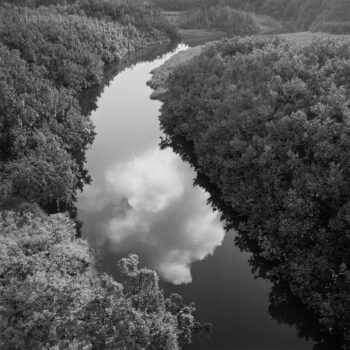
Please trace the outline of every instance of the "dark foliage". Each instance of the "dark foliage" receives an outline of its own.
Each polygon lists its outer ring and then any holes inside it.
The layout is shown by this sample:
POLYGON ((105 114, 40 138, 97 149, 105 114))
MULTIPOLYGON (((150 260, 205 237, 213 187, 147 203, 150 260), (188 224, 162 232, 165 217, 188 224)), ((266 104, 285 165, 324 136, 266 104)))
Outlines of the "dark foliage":
POLYGON ((33 0, 15 2, 30 7, 18 7, 8 4, 0 5, 0 209, 0 295, 0 349, 108 349, 113 348, 178 350, 180 345, 190 343, 192 330, 199 328, 192 315, 195 307, 183 305, 181 297, 176 296, 166 299, 158 283, 158 277, 154 271, 138 268, 138 259, 133 254, 119 263, 123 278, 120 283, 97 272, 97 266, 86 242, 76 238, 76 225, 62 214, 47 216, 41 208, 53 211, 70 208, 77 192, 90 179, 84 167, 85 151, 93 141, 94 133, 90 120, 80 109, 78 99, 84 89, 98 84, 102 81, 104 64, 121 60, 141 48, 167 41, 174 36, 174 31, 162 18, 159 12, 139 3, 128 4, 124 1, 82 1, 67 6, 70 1, 60 1, 61 6, 35 8, 45 2, 33 0), (118 17, 112 14, 120 10, 118 17), (11 207, 17 211, 8 211, 11 207))
POLYGON ((185 305, 180 296, 175 294, 165 299, 156 272, 145 268, 138 268, 138 256, 132 255, 119 261, 118 265, 121 275, 119 283, 109 276, 97 273, 98 267, 86 241, 74 238, 75 230, 73 223, 64 215, 40 216, 29 213, 18 214, 11 211, 0 211, 0 346, 2 350, 25 349, 92 349, 105 350, 110 349, 179 350, 180 346, 190 343, 192 331, 198 327, 193 317, 194 305, 185 305))
POLYGON ((228 5, 236 9, 268 15, 280 20, 284 21, 295 30, 316 30, 325 31, 333 33, 350 33, 349 25, 350 17, 350 2, 347 0, 152 0, 156 5, 167 10, 184 10, 196 8, 206 8, 220 4, 223 5, 228 5))
POLYGON ((167 136, 162 146, 172 146, 186 158, 186 154, 176 142, 180 136, 192 145, 198 171, 204 174, 219 190, 222 198, 237 218, 237 227, 242 235, 257 242, 262 252, 261 256, 276 265, 271 274, 288 281, 292 290, 305 304, 316 312, 323 327, 331 333, 340 335, 350 345, 350 172, 350 112, 349 108, 350 88, 349 70, 350 64, 350 48, 347 42, 328 40, 317 41, 304 48, 298 48, 276 39, 236 39, 229 41, 224 41, 208 49, 198 58, 177 70, 171 77, 161 116, 161 125, 167 136))
POLYGON ((206 27, 218 29, 226 31, 228 35, 232 36, 235 35, 249 35, 258 33, 259 29, 252 16, 242 11, 233 9, 227 5, 225 6, 214 6, 207 8, 190 9, 182 14, 179 26, 183 28, 202 28, 206 27))
POLYGON ((37 8, 19 7, 7 4, 1 6, 0 17, 0 204, 4 204, 13 196, 20 196, 31 202, 36 202, 52 211, 69 207, 74 199, 76 190, 82 188, 90 179, 84 167, 86 150, 92 142, 94 137, 93 127, 88 118, 82 115, 77 99, 83 89, 98 84, 102 81, 104 63, 119 61, 135 50, 168 40, 172 29, 166 25, 159 12, 139 3, 130 4, 109 0, 83 0, 68 6, 44 7, 37 8), (110 14, 120 11, 118 17, 110 14), (97 10, 99 4, 105 5, 97 10))

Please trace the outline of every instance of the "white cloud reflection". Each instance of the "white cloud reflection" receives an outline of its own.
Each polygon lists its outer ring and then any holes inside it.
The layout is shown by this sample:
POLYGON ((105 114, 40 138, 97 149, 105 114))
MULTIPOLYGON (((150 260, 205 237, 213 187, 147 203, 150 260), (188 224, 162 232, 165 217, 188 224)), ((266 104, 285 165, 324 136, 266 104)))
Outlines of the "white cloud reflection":
POLYGON ((178 165, 176 161, 176 156, 168 151, 162 151, 155 149, 124 163, 119 163, 112 169, 107 172, 106 177, 107 183, 111 185, 114 193, 122 193, 127 197, 130 204, 136 211, 143 210, 150 212, 159 212, 167 206, 173 201, 181 197, 184 191, 184 180, 182 175, 178 169, 178 165))
POLYGON ((216 215, 206 203, 206 194, 200 188, 192 186, 193 171, 169 150, 162 151, 154 149, 123 163, 119 163, 107 171, 105 178, 106 182, 103 189, 92 189, 87 193, 87 197, 80 206, 86 212, 100 210, 103 206, 100 198, 105 198, 105 208, 113 202, 113 209, 108 217, 104 216, 99 226, 100 244, 108 243, 108 248, 118 254, 132 251, 140 255, 149 267, 156 269, 162 278, 175 284, 188 283, 192 280, 190 266, 192 262, 200 260, 213 253, 216 247, 221 244, 224 237, 224 231, 216 215), (118 201, 127 199, 128 204, 122 211, 118 201), (95 203, 95 207, 83 204, 87 199, 95 203))

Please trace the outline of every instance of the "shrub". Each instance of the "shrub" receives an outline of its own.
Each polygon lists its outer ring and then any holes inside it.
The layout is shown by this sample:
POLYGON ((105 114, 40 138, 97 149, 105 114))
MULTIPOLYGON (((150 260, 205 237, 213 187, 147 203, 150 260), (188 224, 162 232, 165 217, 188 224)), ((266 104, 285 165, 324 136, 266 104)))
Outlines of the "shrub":
POLYGON ((40 217, 30 213, 18 214, 11 211, 2 211, 0 216, 0 349, 59 349, 81 349, 85 348, 98 349, 124 348, 129 349, 155 349, 178 350, 180 343, 186 344, 191 341, 191 331, 197 325, 192 315, 193 307, 184 305, 180 296, 174 295, 167 299, 160 288, 157 273, 146 268, 138 269, 138 257, 132 254, 118 262, 122 278, 119 283, 110 276, 97 273, 95 260, 86 242, 80 239, 74 239, 75 229, 71 221, 61 213, 47 217, 40 217))
POLYGON ((192 9, 185 12, 179 25, 185 28, 200 28, 207 27, 225 30, 230 35, 248 35, 258 33, 259 29, 252 16, 242 11, 235 10, 228 6, 215 6, 215 7, 192 9))
POLYGON ((162 145, 171 145, 186 157, 185 149, 177 146, 179 137, 183 138, 193 146, 195 165, 219 190, 223 199, 239 222, 237 227, 242 235, 257 242, 262 252, 262 256, 276 266, 271 274, 288 281, 294 294, 316 312, 322 325, 331 333, 339 334, 350 344, 350 219, 350 112, 349 108, 350 90, 350 45, 346 42, 327 39, 313 42, 310 46, 299 48, 276 39, 235 39, 222 42, 206 50, 200 57, 176 70, 169 82, 169 91, 165 98, 161 118, 161 125, 167 136, 162 145))

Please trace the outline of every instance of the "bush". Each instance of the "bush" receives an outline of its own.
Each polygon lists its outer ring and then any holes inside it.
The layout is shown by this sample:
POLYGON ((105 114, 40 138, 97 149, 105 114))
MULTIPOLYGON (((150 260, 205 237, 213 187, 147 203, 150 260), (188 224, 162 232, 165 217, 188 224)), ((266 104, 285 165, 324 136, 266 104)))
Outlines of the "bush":
POLYGON ((185 149, 177 146, 180 136, 192 145, 197 171, 207 176, 212 183, 218 187, 223 199, 239 222, 237 227, 242 235, 257 242, 264 258, 274 263, 275 267, 271 274, 288 281, 294 294, 316 312, 322 325, 331 333, 339 334, 350 344, 350 171, 350 111, 349 107, 350 91, 350 46, 346 42, 331 40, 319 40, 304 48, 298 48, 276 39, 236 39, 229 41, 224 41, 208 49, 198 58, 177 70, 170 79, 169 88, 162 111, 161 124, 167 136, 162 145, 171 145, 186 157, 185 149))
POLYGON ((183 15, 179 26, 186 28, 201 28, 206 27, 220 29, 225 31, 230 35, 247 35, 259 33, 259 28, 251 15, 242 11, 232 9, 228 6, 214 6, 216 7, 203 8, 187 10, 183 15))
POLYGON ((1 189, 0 204, 14 195, 22 195, 28 199, 35 200, 42 204, 47 204, 51 199, 68 203, 74 198, 74 189, 83 185, 88 179, 82 171, 85 150, 92 141, 94 134, 91 122, 85 117, 81 115, 77 101, 73 99, 65 89, 57 90, 50 82, 43 78, 41 70, 34 67, 30 68, 26 62, 20 58, 18 51, 11 51, 6 47, 0 44, 0 83, 1 89, 0 94, 1 124, 0 128, 0 169, 1 189))
MULTIPOLYGON (((140 48, 170 39, 165 32, 170 28, 164 26, 159 12, 144 5, 122 1, 105 0, 101 2, 94 0, 82 0, 68 6, 56 6, 35 8, 19 7, 7 4, 2 5, 0 13, 0 178, 0 205, 8 200, 12 196, 23 196, 26 201, 35 201, 51 210, 70 207, 75 198, 77 189, 82 189, 84 184, 89 182, 90 178, 84 166, 86 150, 93 141, 94 135, 92 124, 88 118, 82 115, 77 98, 83 89, 101 83, 103 76, 103 67, 105 63, 120 60, 140 48)), ((33 7, 37 4, 32 2, 33 7)))
POLYGON ((157 275, 154 271, 144 268, 139 270, 137 256, 131 255, 118 263, 122 278, 119 283, 109 276, 98 274, 96 264, 86 242, 79 239, 74 239, 75 229, 71 221, 61 213, 48 217, 40 217, 29 213, 19 214, 9 211, 2 211, 0 218, 0 349, 81 349, 85 348, 98 349, 124 348, 129 349, 155 349, 178 350, 180 344, 188 344, 191 340, 191 333, 196 324, 192 315, 194 308, 183 304, 181 297, 174 295, 167 299, 160 288, 157 275))
POLYGON ((311 28, 312 31, 317 32, 325 32, 333 34, 346 34, 350 33, 350 21, 346 22, 323 22, 314 24, 311 28))

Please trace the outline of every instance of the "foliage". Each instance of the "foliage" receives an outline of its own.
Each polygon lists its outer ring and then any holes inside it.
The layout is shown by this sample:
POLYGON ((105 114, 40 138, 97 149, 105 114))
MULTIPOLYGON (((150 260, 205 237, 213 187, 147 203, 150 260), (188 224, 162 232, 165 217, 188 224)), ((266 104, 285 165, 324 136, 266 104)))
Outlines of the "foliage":
POLYGON ((102 21, 75 14, 62 14, 62 8, 47 8, 43 7, 33 10, 26 8, 19 8, 11 6, 5 6, 2 10, 0 16, 0 41, 11 49, 18 49, 23 57, 28 63, 43 67, 47 72, 46 77, 54 82, 55 86, 61 86, 72 89, 74 93, 79 93, 82 89, 101 82, 103 63, 110 62, 121 58, 129 52, 161 39, 160 33, 150 34, 137 30, 132 24, 122 25, 118 23, 102 21))
POLYGON ((18 214, 11 211, 2 211, 0 217, 0 349, 110 349, 114 348, 155 350, 162 349, 172 350, 179 349, 179 344, 188 344, 191 340, 191 332, 196 324, 192 315, 194 308, 183 304, 180 296, 174 295, 167 299, 160 288, 157 274, 153 271, 145 268, 139 269, 137 256, 131 255, 118 263, 123 278, 119 283, 109 276, 98 274, 96 264, 85 240, 74 239, 75 229, 71 221, 64 215, 58 214, 47 217, 40 217, 30 213, 18 214))
POLYGON ((311 28, 312 31, 317 32, 325 32, 333 34, 346 34, 350 33, 350 21, 343 22, 329 21, 328 22, 324 22, 314 23, 311 28))
POLYGON ((28 64, 20 57, 18 51, 11 51, 0 43, 0 106, 1 112, 0 121, 0 204, 13 195, 21 195, 29 199, 34 199, 43 205, 52 200, 67 202, 71 201, 74 195, 74 188, 82 186, 84 181, 88 180, 83 170, 84 152, 93 139, 93 129, 90 121, 80 113, 77 101, 64 89, 57 90, 48 80, 44 79, 41 70, 35 67, 30 68, 28 64))
POLYGON ((204 0, 206 1, 200 0, 150 0, 154 5, 164 10, 171 11, 184 11, 190 9, 201 7, 204 7, 214 5, 218 3, 218 0, 204 0))
POLYGON ((78 0, 0 0, 0 5, 2 5, 6 3, 10 3, 16 6, 23 6, 31 8, 39 7, 40 6, 61 5, 67 5, 75 3, 78 0))
MULTIPOLYGON (((80 16, 96 18, 100 21, 118 23, 124 26, 132 26, 140 30, 142 34, 148 33, 153 35, 158 34, 165 33, 172 38, 177 38, 175 28, 171 26, 167 20, 160 11, 146 2, 139 0, 132 1, 126 0, 16 0, 9 2, 14 5, 31 8, 37 8, 41 6, 50 6, 51 12, 54 9, 62 14, 75 14, 80 16)), ((7 2, 0 0, 0 5, 7 2)))
POLYGON ((75 198, 76 190, 90 179, 84 167, 85 151, 93 141, 94 133, 90 119, 82 114, 77 99, 82 90, 101 82, 104 63, 120 60, 137 49, 168 40, 173 33, 173 29, 163 21, 159 12, 141 3, 129 3, 125 1, 109 1, 83 0, 67 6, 70 1, 61 2, 63 6, 34 8, 42 1, 31 0, 15 2, 33 8, 2 5, 0 13, 0 206, 7 207, 16 206, 23 214, 0 210, 0 349, 109 349, 113 348, 134 349, 179 349, 180 345, 190 343, 192 331, 199 327, 192 315, 195 307, 184 305, 178 295, 166 300, 159 286, 157 273, 147 269, 139 269, 137 257, 132 255, 120 262, 123 279, 119 284, 110 276, 98 274, 96 264, 86 242, 75 238, 76 229, 71 221, 62 214, 47 217, 36 203, 47 208, 56 202, 59 209, 70 205, 75 198), (117 17, 111 15, 111 11, 121 11, 117 17), (36 214, 29 214, 27 209, 35 210, 36 214))
POLYGON ((162 25, 162 18, 158 12, 145 5, 123 1, 105 0, 101 2, 94 0, 82 0, 68 6, 43 7, 37 8, 18 7, 8 4, 2 5, 0 13, 0 181, 0 206, 12 196, 22 196, 26 200, 35 201, 46 207, 54 208, 69 207, 74 199, 77 188, 81 189, 90 179, 84 166, 85 152, 92 142, 94 137, 93 127, 89 119, 82 115, 77 99, 82 90, 102 81, 104 63, 120 60, 137 49, 167 40, 171 29, 162 25), (111 10, 121 12, 119 17, 111 16, 111 10), (104 6, 98 11, 97 4, 104 6))
POLYGON ((274 263, 275 267, 272 274, 289 282, 292 292, 316 312, 322 325, 331 333, 340 334, 350 345, 350 172, 350 78, 350 47, 347 42, 331 40, 319 40, 306 47, 300 48, 275 39, 236 39, 222 42, 209 48, 198 58, 176 70, 169 80, 169 89, 162 109, 161 124, 166 136, 162 146, 173 146, 185 159, 189 159, 187 151, 178 144, 181 138, 192 145, 196 169, 205 175, 219 190, 223 199, 237 219, 237 227, 242 235, 257 242, 264 258, 274 263))
POLYGON ((252 16, 240 10, 235 10, 228 6, 211 6, 213 7, 205 8, 191 9, 186 11, 181 17, 181 21, 179 25, 184 28, 199 28, 208 27, 221 29, 226 31, 230 35, 248 35, 258 33, 259 29, 252 16))
POLYGON ((254 11, 260 13, 266 14, 285 21, 294 26, 296 30, 308 30, 316 26, 320 29, 327 30, 329 27, 322 27, 322 23, 332 22, 343 27, 343 30, 347 29, 340 24, 349 21, 350 17, 350 4, 348 0, 271 0, 267 1, 263 0, 222 0, 226 3, 238 8, 244 9, 248 11, 254 11))
POLYGON ((236 9, 272 16, 278 20, 282 20, 293 26, 296 31, 313 29, 329 31, 333 33, 349 33, 349 27, 347 22, 350 20, 350 2, 347 0, 152 0, 158 7, 168 10, 185 10, 197 8, 207 8, 211 6, 222 5, 228 5, 236 9))
POLYGON ((82 10, 86 16, 120 23, 124 25, 132 25, 145 32, 153 32, 155 29, 161 32, 165 32, 169 37, 173 39, 177 38, 177 34, 174 28, 162 14, 160 10, 143 1, 139 0, 131 2, 126 0, 79 0, 76 4, 76 8, 80 11, 82 10))

